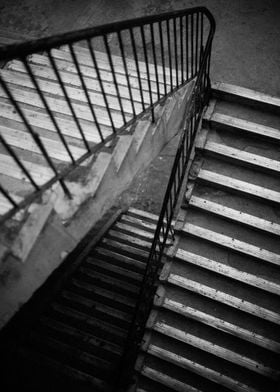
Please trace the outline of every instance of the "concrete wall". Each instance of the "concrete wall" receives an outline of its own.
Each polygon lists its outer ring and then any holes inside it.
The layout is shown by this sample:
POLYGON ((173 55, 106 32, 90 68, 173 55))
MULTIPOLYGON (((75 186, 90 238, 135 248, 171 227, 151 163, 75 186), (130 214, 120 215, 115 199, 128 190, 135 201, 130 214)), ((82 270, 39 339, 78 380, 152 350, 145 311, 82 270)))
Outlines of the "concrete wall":
POLYGON ((112 152, 100 153, 96 160, 89 164, 86 178, 76 182, 67 182, 73 193, 72 201, 66 198, 58 185, 46 193, 42 203, 32 206, 31 211, 28 218, 12 241, 8 238, 2 238, 0 245, 0 296, 1 300, 0 309, 0 328, 4 326, 7 322, 45 281, 48 277, 62 262, 68 253, 72 251, 89 230, 95 225, 114 204, 117 197, 125 191, 137 173, 147 167, 172 137, 182 129, 186 108, 191 96, 193 86, 193 82, 183 88, 167 100, 163 105, 158 107, 155 114, 156 119, 155 123, 151 123, 149 116, 138 122, 130 134, 120 137, 112 152))

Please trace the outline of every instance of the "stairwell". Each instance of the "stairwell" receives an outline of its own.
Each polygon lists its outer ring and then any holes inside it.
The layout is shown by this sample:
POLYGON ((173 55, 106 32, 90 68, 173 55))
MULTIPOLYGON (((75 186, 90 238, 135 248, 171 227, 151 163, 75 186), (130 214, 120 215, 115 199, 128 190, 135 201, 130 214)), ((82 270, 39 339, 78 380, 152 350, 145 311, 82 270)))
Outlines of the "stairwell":
MULTIPOLYGON (((62 46, 51 51, 63 85, 61 84, 46 52, 28 56, 28 64, 63 135, 59 134, 40 95, 23 62, 18 59, 7 62, 0 71, 0 75, 13 95, 34 133, 39 136, 43 149, 38 145, 4 90, 0 89, 1 144, 0 157, 0 175, 1 185, 15 202, 19 203, 31 196, 34 189, 30 176, 40 189, 54 178, 54 170, 59 173, 72 168, 64 182, 71 196, 66 195, 58 180, 30 205, 11 216, 1 234, 0 251, 2 283, 1 292, 3 302, 0 312, 0 326, 4 325, 44 282, 91 229, 114 204, 116 200, 129 185, 137 173, 145 168, 159 153, 165 144, 176 135, 185 116, 185 108, 191 96, 193 85, 193 80, 167 98, 164 93, 170 89, 171 76, 175 84, 175 70, 172 76, 168 67, 163 68, 159 65, 156 72, 153 64, 149 64, 150 69, 149 76, 144 61, 138 61, 139 81, 135 60, 127 57, 125 65, 121 56, 111 55, 115 74, 113 74, 107 54, 94 49, 95 63, 88 47, 82 43, 74 46, 75 55, 79 60, 79 70, 75 65, 68 46, 62 46), (154 122, 146 110, 149 106, 151 97, 155 100, 160 97, 163 101, 154 110, 154 122), (87 98, 95 103, 94 108, 98 123, 92 122, 92 114, 87 98), (78 70, 82 72, 84 82, 87 88, 88 98, 82 84, 78 70), (78 164, 75 170, 71 166, 71 155, 78 164), (55 241, 51 252, 47 251, 49 241, 55 241), (11 152, 15 153, 23 168, 18 165, 11 152), (53 168, 45 157, 44 150, 52 162, 53 168), (69 99, 76 118, 71 111, 67 98, 69 99), (123 132, 113 133, 123 127, 123 132), (40 267, 36 266, 40 258, 40 267), (131 120, 131 125, 125 126, 131 120)), ((0 192, 0 216, 11 213, 14 206, 4 194, 0 192)))
MULTIPOLYGON (((70 45, 52 48, 50 53, 34 53, 28 57, 27 68, 22 61, 12 60, 0 71, 0 75, 20 106, 28 122, 43 144, 42 150, 4 90, 0 90, 1 131, 0 180, 11 199, 1 192, 0 215, 10 214, 14 203, 20 203, 33 189, 28 173, 41 188, 52 179, 54 170, 61 174, 73 161, 78 161, 78 169, 59 178, 46 191, 40 200, 21 210, 8 221, 8 235, 1 244, 1 271, 5 287, 8 266, 12 279, 21 277, 22 271, 30 278, 30 268, 36 279, 23 281, 24 297, 20 289, 6 291, 14 301, 12 310, 4 294, 2 325, 18 310, 20 300, 25 302, 63 260, 70 269, 51 298, 21 323, 20 313, 3 331, 1 339, 4 366, 1 381, 6 389, 54 391, 66 388, 71 391, 115 391, 129 364, 124 361, 127 345, 131 343, 131 327, 138 328, 134 316, 143 295, 143 282, 155 280, 157 290, 135 366, 137 382, 129 387, 129 392, 277 391, 279 386, 280 320, 280 244, 279 186, 280 152, 280 100, 251 90, 222 83, 212 83, 211 100, 196 136, 203 107, 208 97, 211 44, 215 26, 207 10, 200 8, 186 13, 184 31, 182 14, 168 14, 166 25, 169 67, 153 63, 137 61, 95 50, 85 45, 70 45), (158 216, 131 208, 117 218, 74 264, 67 257, 93 224, 109 207, 137 172, 157 155, 164 143, 182 128, 186 135, 182 156, 188 156, 195 136, 197 141, 186 172, 186 191, 175 223, 175 241, 169 232, 162 264, 155 265, 160 276, 149 277, 146 273, 154 240, 158 216), (45 238, 47 246, 40 255, 40 265, 36 264, 36 250, 45 238), (49 245, 57 233, 63 246, 54 250, 49 245), (206 14, 210 24, 207 43, 203 42, 206 14), (93 121, 89 102, 93 102, 98 121, 93 121), (45 232, 55 221, 55 229, 48 238, 45 232), (174 48, 170 49, 170 25, 174 36, 174 48), (90 200, 92 206, 79 215, 85 203, 90 200), (16 153, 23 165, 20 169, 11 151, 16 153), (156 101, 162 103, 144 117, 156 101), (62 191, 63 183, 69 190, 71 199, 62 191), (53 168, 46 159, 44 148, 54 164, 53 168), (62 136, 56 128, 55 122, 64 130, 62 136), (55 119, 50 117, 44 98, 55 119), (30 78, 29 66, 36 81, 30 78), (40 269, 50 261, 46 271, 40 269), (183 31, 187 38, 184 48, 183 31)), ((180 160, 173 179, 176 188, 182 176, 180 160)), ((167 207, 161 229, 172 219, 167 207)), ((154 31, 149 24, 152 50, 154 45, 154 31)), ((145 49, 145 34, 140 28, 140 34, 145 49)), ((129 373, 125 382, 132 382, 129 373)), ((174 208, 170 190, 171 209, 174 208)))
POLYGON ((166 257, 152 311, 148 321, 140 355, 136 367, 139 375, 137 392, 174 391, 183 392, 236 391, 241 392, 278 391, 280 370, 280 300, 280 271, 279 214, 280 192, 279 184, 280 138, 280 100, 251 90, 221 83, 214 83, 212 89, 212 99, 203 120, 203 125, 196 144, 196 156, 191 168, 184 199, 175 228, 176 234, 176 243, 166 257))
MULTIPOLYGON (((36 314, 21 316, 22 321, 17 320, 1 337, 2 355, 4 352, 1 380, 1 385, 6 391, 20 388, 26 391, 40 390, 45 391, 57 391, 64 387, 71 391, 112 391, 117 384, 124 347, 138 297, 148 255, 157 221, 158 216, 131 208, 125 213, 117 215, 114 222, 109 221, 107 231, 98 242, 88 239, 93 242, 74 263, 73 272, 60 277, 60 286, 43 307, 38 304, 36 314)), ((68 271, 74 260, 68 260, 68 271)))

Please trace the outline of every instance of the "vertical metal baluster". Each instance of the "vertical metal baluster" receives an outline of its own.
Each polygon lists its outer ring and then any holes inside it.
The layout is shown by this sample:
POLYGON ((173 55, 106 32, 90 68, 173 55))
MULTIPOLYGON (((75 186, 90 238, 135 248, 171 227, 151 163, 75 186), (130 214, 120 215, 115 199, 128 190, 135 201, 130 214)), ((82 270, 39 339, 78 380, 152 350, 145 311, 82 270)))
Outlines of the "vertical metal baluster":
POLYGON ((196 52, 195 56, 196 66, 196 74, 198 71, 198 49, 199 33, 199 12, 197 12, 196 17, 196 40, 195 38, 196 44, 196 52))
POLYGON ((108 103, 107 96, 104 87, 102 79, 100 73, 99 67, 97 63, 96 57, 93 49, 92 46, 90 39, 87 39, 87 43, 91 57, 92 61, 94 65, 95 70, 100 87, 103 97, 105 103, 106 109, 111 125, 113 133, 117 132, 116 131, 115 125, 113 120, 110 107, 108 103))
POLYGON ((187 81, 189 78, 189 22, 189 18, 187 14, 185 19, 186 21, 186 67, 187 77, 187 81))
POLYGON ((182 16, 180 16, 180 46, 181 64, 181 83, 185 82, 184 81, 184 72, 183 49, 183 23, 182 16))
POLYGON ((160 92, 159 81, 157 65, 156 51, 155 47, 154 30, 153 23, 151 23, 150 26, 151 37, 152 47, 153 54, 154 64, 156 79, 157 91, 158 99, 160 99, 160 92))
POLYGON ((128 70, 126 61, 125 56, 123 43, 120 30, 117 34, 118 35, 118 39, 121 52, 122 59, 126 77, 127 81, 128 88, 129 94, 130 99, 132 108, 133 115, 136 116, 136 113, 135 106, 130 83, 128 70))
POLYGON ((145 104, 143 95, 143 91, 141 77, 139 67, 138 58, 135 41, 133 30, 132 28, 129 29, 130 35, 130 37, 132 45, 133 52, 136 68, 138 81, 140 92, 141 101, 142 105, 143 111, 145 111, 145 104))
POLYGON ((193 14, 191 14, 191 74, 193 78, 194 76, 194 68, 193 70, 194 62, 194 46, 193 39, 194 33, 193 35, 194 25, 193 14))
POLYGON ((160 41, 161 54, 162 64, 163 71, 164 85, 164 89, 166 95, 167 93, 166 77, 165 62, 165 58, 163 42, 162 25, 161 20, 159 23, 160 41))
POLYGON ((12 205, 15 208, 19 207, 18 206, 17 204, 12 198, 9 194, 8 191, 5 190, 1 184, 0 185, 0 191, 4 196, 12 205))
POLYGON ((170 79, 171 91, 173 88, 173 82, 172 67, 172 63, 171 48, 170 31, 169 22, 169 18, 167 21, 166 19, 167 29, 167 33, 168 49, 169 61, 169 65, 170 79))
POLYGON ((26 60, 27 59, 22 59, 22 60, 29 75, 32 81, 41 100, 59 136, 73 164, 75 164, 75 160, 64 137, 53 114, 48 104, 44 95, 41 90, 37 81, 33 74, 32 70, 31 70, 30 66, 26 60))
POLYGON ((33 178, 28 171, 25 166, 21 161, 17 155, 11 147, 6 141, 0 133, 0 142, 1 142, 8 153, 14 160, 26 176, 30 182, 36 190, 39 190, 40 188, 34 180, 33 178))
POLYGON ((173 29, 174 41, 175 57, 175 61, 176 79, 176 85, 178 88, 179 83, 178 74, 178 58, 177 47, 177 35, 176 22, 176 18, 173 18, 173 29))
MULTIPOLYGON (((150 100, 150 104, 152 107, 153 103, 152 93, 150 76, 149 68, 147 51, 145 37, 144 30, 143 26, 140 26, 141 36, 143 46, 144 54, 146 69, 148 84, 150 100)), ((153 123, 155 120, 154 115, 154 111, 153 107, 151 111, 152 115, 152 119, 153 123)))
MULTIPOLYGON (((35 142, 39 148, 46 161, 53 171, 56 177, 58 173, 44 146, 39 136, 33 129, 26 118, 24 113, 21 109, 17 102, 8 88, 5 83, 0 76, 0 82, 6 94, 10 100, 12 104, 18 113, 27 129, 33 138, 35 142)), ((66 195, 71 199, 71 195, 67 187, 62 179, 59 180, 59 181, 66 195)), ((27 60, 23 59, 22 60, 22 61, 25 65, 26 61, 27 60)), ((35 77, 33 75, 31 72, 31 79, 35 77)), ((64 139, 62 134, 62 136, 61 140, 64 139)), ((59 136, 61 136, 60 133, 60 129, 59 132, 59 136)), ((36 88, 36 83, 35 86, 36 88)))
POLYGON ((126 124, 126 119, 124 111, 120 93, 118 83, 116 78, 116 74, 112 59, 111 51, 108 42, 107 35, 104 35, 103 38, 109 62, 113 77, 114 84, 117 95, 118 100, 124 124, 126 124))
POLYGON ((65 98, 71 113, 74 119, 76 125, 79 131, 86 148, 90 153, 90 148, 87 141, 85 137, 81 126, 70 99, 67 92, 63 81, 61 77, 55 62, 52 56, 51 51, 48 50, 47 53, 49 59, 52 67, 54 71, 65 98))
POLYGON ((201 23, 200 28, 201 26, 200 33, 200 59, 202 62, 203 54, 203 38, 204 22, 204 15, 201 11, 201 23))
POLYGON ((100 126, 100 125, 97 119, 89 93, 82 73, 80 67, 77 57, 72 44, 69 44, 70 52, 77 71, 85 95, 87 99, 88 105, 90 109, 92 116, 97 128, 100 138, 103 143, 104 139, 100 126))

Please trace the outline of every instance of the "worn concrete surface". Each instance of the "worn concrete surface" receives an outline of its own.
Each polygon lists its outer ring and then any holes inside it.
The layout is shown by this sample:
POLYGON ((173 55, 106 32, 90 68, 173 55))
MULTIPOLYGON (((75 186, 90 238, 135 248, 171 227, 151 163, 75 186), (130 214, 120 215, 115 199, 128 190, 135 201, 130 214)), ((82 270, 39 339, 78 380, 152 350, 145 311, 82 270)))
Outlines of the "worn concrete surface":
MULTIPOLYGON (((245 1, 209 0, 200 1, 174 0, 118 0, 114 1, 104 0, 62 0, 51 0, 44 2, 37 0, 0 0, 0 17, 1 29, 28 34, 32 37, 36 36, 41 37, 53 34, 126 19, 196 6, 207 6, 216 19, 217 29, 213 45, 212 66, 211 72, 212 80, 218 80, 258 90, 273 95, 280 96, 280 47, 279 43, 280 29, 280 2, 276 0, 249 0, 245 1)), ((137 207, 158 213, 164 192, 177 143, 174 139, 167 148, 150 166, 147 170, 135 179, 130 191, 122 199, 121 204, 134 203, 137 207)))

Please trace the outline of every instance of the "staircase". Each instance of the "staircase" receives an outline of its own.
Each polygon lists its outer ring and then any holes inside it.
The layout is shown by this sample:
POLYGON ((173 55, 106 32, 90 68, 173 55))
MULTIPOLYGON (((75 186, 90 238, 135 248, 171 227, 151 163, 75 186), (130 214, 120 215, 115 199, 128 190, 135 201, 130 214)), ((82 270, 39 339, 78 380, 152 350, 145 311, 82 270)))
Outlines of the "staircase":
MULTIPOLYGON (((127 64, 133 96, 133 107, 130 98, 124 65, 120 56, 112 56, 118 85, 118 91, 114 84, 113 76, 106 53, 95 51, 99 74, 101 75, 106 96, 102 94, 100 83, 88 49, 75 45, 75 52, 78 58, 91 101, 97 103, 95 110, 99 123, 99 127, 92 122, 92 114, 78 74, 67 46, 52 50, 52 55, 82 131, 78 127, 54 70, 51 66, 49 58, 43 53, 29 56, 28 63, 31 68, 39 86, 46 99, 55 119, 63 131, 61 138, 53 124, 35 86, 22 62, 18 60, 13 60, 7 63, 0 73, 33 129, 38 134, 45 149, 54 164, 55 170, 61 171, 71 163, 71 155, 77 161, 101 142, 101 134, 104 139, 112 137, 113 130, 121 128, 135 116, 143 112, 141 97, 134 61, 128 59, 127 64), (108 103, 110 110, 106 109, 108 103)), ((54 172, 48 161, 32 136, 27 130, 22 118, 17 114, 13 105, 9 100, 4 90, 0 88, 0 95, 1 135, 16 154, 37 185, 41 187, 53 178, 54 172)), ((115 150, 116 173, 121 165, 123 160, 132 144, 135 149, 134 153, 139 150, 147 135, 148 127, 142 127, 142 132, 130 133, 120 137, 118 142, 114 142, 111 149, 109 140, 103 153, 94 155, 90 160, 98 173, 99 177, 90 190, 92 194, 96 192, 108 165, 111 161, 111 156, 115 150), (103 169, 103 173, 99 170, 101 165, 103 169)), ((33 191, 33 187, 26 173, 23 172, 4 146, 1 146, 0 156, 1 184, 9 193, 13 200, 19 202, 33 191)), ((139 62, 143 90, 144 110, 150 105, 147 77, 145 63, 139 62)), ((0 215, 4 215, 13 207, 7 198, 1 193, 0 198, 0 215)), ((150 66, 151 70, 150 74, 152 99, 157 99, 157 88, 154 67, 150 66)), ((158 80, 161 98, 164 94, 163 75, 159 68, 158 80)), ((75 186, 70 182, 69 186, 75 197, 75 186)), ((89 164, 89 159, 81 165, 89 164)), ((171 82, 168 78, 167 85, 171 82)))
POLYGON ((62 388, 72 391, 112 391, 117 381, 124 347, 144 273, 145 265, 156 225, 158 216, 131 208, 125 213, 120 215, 101 240, 86 251, 73 273, 64 279, 62 286, 48 304, 24 324, 17 323, 15 329, 1 340, 3 367, 2 366, 1 387, 6 391, 19 388, 23 385, 26 391, 58 391, 62 388))
POLYGON ((160 276, 160 282, 149 319, 136 367, 138 374, 137 392, 191 392, 230 391, 243 392, 278 391, 280 375, 280 216, 279 212, 280 198, 280 100, 251 90, 216 82, 212 87, 212 99, 203 121, 203 125, 196 144, 196 156, 191 168, 185 196, 176 226, 176 242, 166 261, 160 276))

